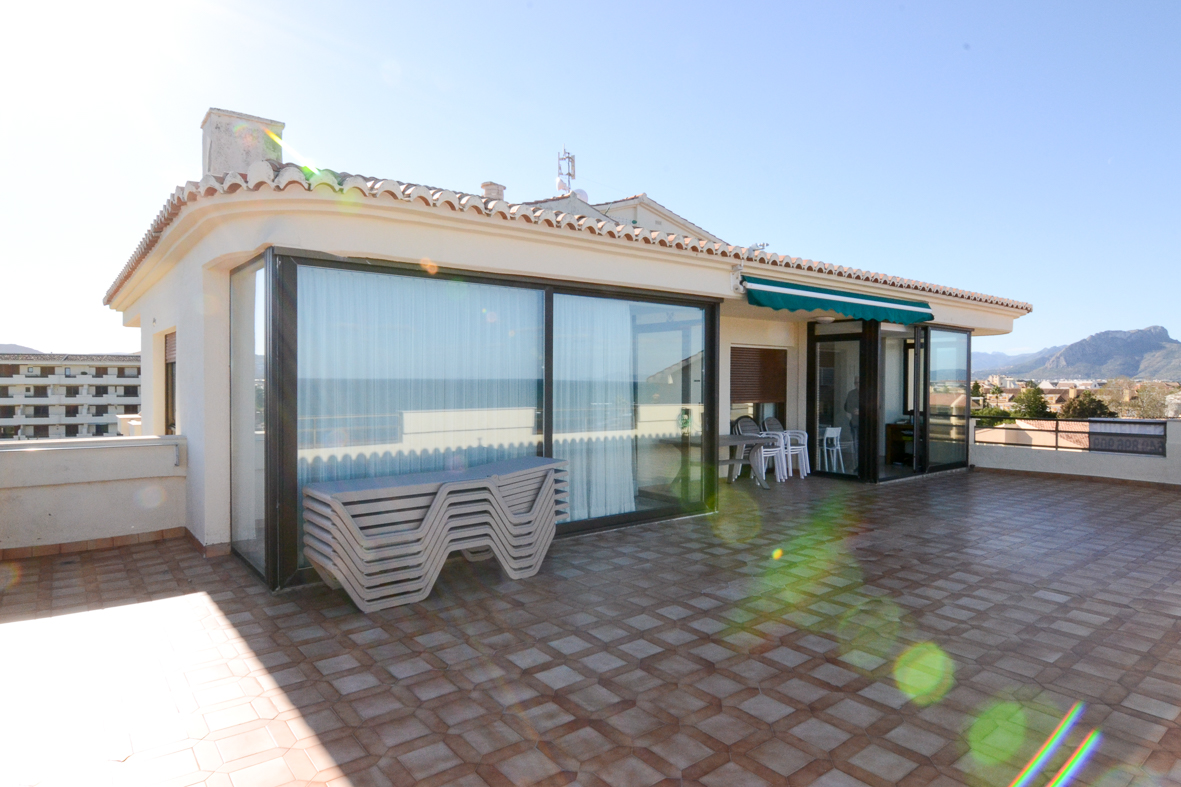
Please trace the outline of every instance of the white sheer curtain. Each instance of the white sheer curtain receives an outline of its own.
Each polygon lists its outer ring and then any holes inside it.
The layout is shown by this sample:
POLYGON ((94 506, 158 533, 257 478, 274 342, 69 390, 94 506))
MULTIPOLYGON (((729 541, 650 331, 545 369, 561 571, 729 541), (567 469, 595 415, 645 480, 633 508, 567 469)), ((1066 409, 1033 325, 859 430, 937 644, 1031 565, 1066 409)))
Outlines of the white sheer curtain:
POLYGON ((634 341, 630 306, 627 302, 579 296, 554 295, 554 457, 569 461, 570 521, 636 511, 636 493, 633 364, 634 341))
POLYGON ((544 344, 544 296, 537 290, 301 265, 298 277, 299 483, 382 476, 470 466, 538 453, 544 344))

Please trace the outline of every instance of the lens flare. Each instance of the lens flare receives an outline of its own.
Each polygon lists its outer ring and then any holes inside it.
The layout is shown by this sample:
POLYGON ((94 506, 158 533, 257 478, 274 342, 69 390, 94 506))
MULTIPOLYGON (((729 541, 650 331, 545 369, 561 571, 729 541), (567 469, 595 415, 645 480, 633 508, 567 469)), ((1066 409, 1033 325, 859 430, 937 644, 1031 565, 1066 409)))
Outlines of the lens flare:
POLYGON ((1047 784, 1046 787, 1064 787, 1071 778, 1085 766, 1088 757, 1098 746, 1102 738, 1101 733, 1097 730, 1093 730, 1062 767, 1047 784))
POLYGON ((733 516, 722 519, 715 519, 711 524, 714 535, 719 539, 728 544, 741 544, 749 542, 758 536, 762 530, 761 520, 755 515, 746 517, 733 516))
POLYGON ((1009 787, 1024 787, 1033 780, 1043 765, 1050 759, 1069 733, 1071 729, 1082 713, 1084 708, 1083 703, 1075 703, 1067 713, 1059 724, 1023 770, 1016 777, 1009 787))
POLYGON ((928 641, 913 645, 901 654, 895 662, 894 675, 899 690, 906 694, 918 705, 928 705, 938 701, 951 687, 954 676, 954 662, 937 644, 928 641))
POLYGON ((0 593, 9 590, 15 587, 19 584, 21 576, 21 567, 19 563, 4 563, 0 565, 0 593))
POLYGON ((166 496, 163 488, 158 485, 152 484, 142 488, 135 492, 134 497, 136 504, 140 507, 148 510, 158 508, 164 501, 166 496))
POLYGON ((785 620, 795 627, 811 629, 828 625, 846 609, 825 600, 835 589, 856 587, 862 579, 858 563, 845 544, 848 521, 842 496, 834 495, 822 502, 794 532, 786 543, 772 552, 773 562, 769 562, 759 579, 764 593, 772 594, 794 608, 784 614, 785 620))
POLYGON ((428 274, 435 275, 439 269, 438 265, 433 262, 428 258, 423 257, 419 264, 428 274))
POLYGON ((1024 709, 1019 703, 1005 701, 995 703, 986 709, 973 723, 968 733, 969 748, 975 758, 986 765, 995 765, 1007 761, 1017 752, 1024 740, 1026 728, 1026 717, 1024 709))
POLYGON ((903 621, 903 613, 896 603, 886 597, 869 599, 848 610, 838 621, 837 635, 843 653, 848 654, 858 651, 878 657, 876 661, 880 663, 894 647, 903 621))
POLYGON ((267 135, 295 158, 304 163, 301 165, 312 171, 313 174, 319 174, 320 170, 311 164, 309 159, 300 153, 288 143, 285 142, 279 137, 268 129, 263 129, 267 135))

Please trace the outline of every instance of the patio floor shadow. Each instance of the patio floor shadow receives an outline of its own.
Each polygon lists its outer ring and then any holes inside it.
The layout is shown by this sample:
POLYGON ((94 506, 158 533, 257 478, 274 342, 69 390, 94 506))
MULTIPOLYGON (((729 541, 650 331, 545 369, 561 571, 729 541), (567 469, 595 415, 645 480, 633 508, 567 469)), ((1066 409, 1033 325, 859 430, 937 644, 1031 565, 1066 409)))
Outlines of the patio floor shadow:
POLYGON ((1030 784, 1045 784, 1095 728, 1103 735, 1072 784, 1181 784, 1181 491, 1104 482, 973 472, 873 487, 814 477, 758 490, 747 480, 721 487, 720 514, 557 540, 537 578, 507 582, 494 564, 450 560, 428 601, 366 616, 342 593, 321 586, 272 596, 235 557, 205 560, 183 539, 0 564, 0 638, 8 686, 0 736, 16 755, 1 783, 114 783, 249 785, 275 784, 644 787, 651 785, 989 785, 1010 784, 1076 702, 1082 714, 1030 784))

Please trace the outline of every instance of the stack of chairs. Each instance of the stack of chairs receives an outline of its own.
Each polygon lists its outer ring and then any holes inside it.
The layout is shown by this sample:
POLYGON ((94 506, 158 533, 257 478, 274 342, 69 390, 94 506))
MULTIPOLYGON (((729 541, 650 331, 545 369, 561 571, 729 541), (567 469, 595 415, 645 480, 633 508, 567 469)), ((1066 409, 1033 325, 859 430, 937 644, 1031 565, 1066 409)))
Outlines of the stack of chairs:
POLYGON ((304 486, 304 549, 309 560, 329 585, 343 587, 361 610, 370 612, 427 598, 448 556, 459 550, 471 561, 495 557, 506 574, 514 580, 536 575, 554 536, 556 521, 567 514, 568 488, 567 462, 548 458, 526 457, 474 467, 464 471, 447 471, 348 481, 315 483, 304 486))

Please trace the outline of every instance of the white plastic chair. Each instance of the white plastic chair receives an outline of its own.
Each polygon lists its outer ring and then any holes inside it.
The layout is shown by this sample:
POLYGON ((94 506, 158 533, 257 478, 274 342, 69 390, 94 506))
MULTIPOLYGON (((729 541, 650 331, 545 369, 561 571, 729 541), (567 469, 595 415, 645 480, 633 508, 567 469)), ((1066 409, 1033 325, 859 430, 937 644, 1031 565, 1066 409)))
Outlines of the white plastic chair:
POLYGON ((758 449, 763 460, 763 467, 766 468, 768 460, 773 464, 777 481, 784 482, 789 474, 789 462, 786 450, 786 441, 781 433, 765 431, 759 431, 758 423, 748 416, 743 416, 736 420, 735 428, 738 433, 754 435, 775 439, 774 445, 751 446, 751 450, 758 449))
POLYGON ((785 434, 787 439, 788 465, 790 475, 793 456, 798 457, 801 478, 807 477, 811 473, 808 445, 808 436, 805 430, 787 430, 785 434))
POLYGON ((835 470, 835 466, 839 463, 841 473, 845 473, 842 445, 840 439, 842 431, 840 427, 826 427, 822 438, 821 451, 821 457, 824 461, 824 468, 831 473, 835 470))
POLYGON ((787 449, 786 435, 781 432, 760 432, 760 436, 773 438, 776 442, 772 445, 759 446, 765 462, 769 460, 773 463, 777 482, 784 482, 791 475, 792 467, 790 456, 787 449))
POLYGON ((764 420, 762 425, 765 432, 778 435, 781 439, 785 455, 787 477, 791 477, 796 459, 798 458, 800 478, 804 478, 811 472, 808 454, 808 437, 806 432, 801 430, 786 430, 778 419, 774 417, 769 417, 764 420))

